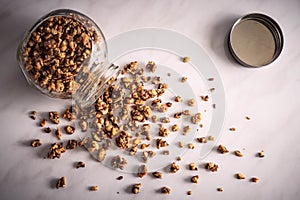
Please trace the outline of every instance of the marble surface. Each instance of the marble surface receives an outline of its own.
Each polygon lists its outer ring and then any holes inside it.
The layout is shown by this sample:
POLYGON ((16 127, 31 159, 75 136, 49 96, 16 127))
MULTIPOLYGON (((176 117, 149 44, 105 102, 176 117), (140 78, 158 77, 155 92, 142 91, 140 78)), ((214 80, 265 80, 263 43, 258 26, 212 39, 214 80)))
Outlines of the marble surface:
POLYGON ((264 0, 240 1, 236 0, 218 1, 169 1, 106 1, 54 0, 48 1, 26 0, 0 0, 0 95, 0 118, 2 142, 0 146, 0 199, 182 199, 186 198, 195 199, 300 199, 300 175, 299 171, 300 159, 300 133, 299 129, 300 115, 300 52, 299 48, 300 24, 300 2, 296 0, 283 1, 279 0, 264 0), (145 27, 158 27, 171 29, 185 34, 201 45, 216 65, 222 77, 226 93, 227 111, 225 123, 221 138, 218 143, 223 144, 231 151, 245 148, 243 159, 230 154, 222 155, 214 151, 204 160, 198 160, 196 151, 183 158, 180 171, 174 175, 166 174, 162 180, 154 180, 149 176, 139 180, 131 174, 124 174, 109 169, 94 161, 86 151, 78 150, 66 153, 61 160, 52 160, 42 159, 47 147, 33 149, 27 145, 31 139, 39 137, 47 144, 56 140, 42 133, 34 121, 29 119, 28 112, 32 110, 43 112, 63 107, 70 102, 50 99, 42 95, 28 85, 18 66, 16 59, 16 48, 24 33, 39 17, 56 8, 72 8, 87 14, 101 26, 107 38, 129 30, 145 27), (239 17, 252 12, 260 12, 272 16, 280 25, 284 33, 285 44, 281 56, 272 65, 259 69, 244 68, 235 63, 227 54, 224 47, 224 38, 231 24, 239 17), (201 167, 207 160, 220 164, 220 170, 216 173, 208 173, 199 166, 200 183, 196 184, 189 183, 189 177, 196 174, 186 169, 184 164, 194 160, 201 167), (56 190, 53 186, 55 179, 66 175, 68 184, 67 188, 56 190), (142 182, 142 192, 137 195, 129 194, 130 184, 142 182), (162 195, 157 191, 165 184, 172 189, 171 195, 162 195), (84 169, 74 169, 74 162, 84 160, 88 166, 84 169), (246 180, 237 180, 234 176, 239 171, 246 175, 246 180), (98 192, 90 192, 87 187, 98 184, 100 188, 98 192), (258 176, 261 180, 256 184, 248 182, 251 176, 258 176), (264 159, 257 158, 256 153, 263 149, 266 155, 264 159), (228 128, 233 126, 237 128, 237 132, 229 132, 228 128), (217 192, 216 187, 224 187, 224 193, 217 192), (124 180, 118 181, 114 179, 123 174, 124 180), (192 190, 192 196, 185 195, 188 190, 192 190), (251 121, 245 120, 245 116, 251 116, 251 121))

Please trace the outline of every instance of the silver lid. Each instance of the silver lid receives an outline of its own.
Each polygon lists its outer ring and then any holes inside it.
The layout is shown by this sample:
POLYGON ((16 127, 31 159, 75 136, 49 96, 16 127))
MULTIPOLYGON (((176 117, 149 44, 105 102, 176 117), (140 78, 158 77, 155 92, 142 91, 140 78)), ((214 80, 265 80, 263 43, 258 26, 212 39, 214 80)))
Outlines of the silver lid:
POLYGON ((228 44, 230 52, 236 61, 241 64, 247 67, 261 67, 269 64, 273 62, 280 54, 283 48, 283 34, 279 26, 273 19, 266 15, 257 13, 252 13, 254 14, 249 14, 238 19, 233 25, 230 30, 228 40, 228 44))

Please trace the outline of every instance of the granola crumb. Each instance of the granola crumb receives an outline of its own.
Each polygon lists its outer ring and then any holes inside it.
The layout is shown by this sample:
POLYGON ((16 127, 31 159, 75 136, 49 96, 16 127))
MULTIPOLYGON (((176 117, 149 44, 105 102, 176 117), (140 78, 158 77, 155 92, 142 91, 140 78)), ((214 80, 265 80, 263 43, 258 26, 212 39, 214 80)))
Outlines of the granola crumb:
POLYGON ((214 136, 210 136, 212 135, 208 136, 208 140, 213 141, 215 140, 214 136))
POLYGON ((181 118, 182 113, 180 112, 178 112, 174 114, 174 118, 178 119, 181 118))
POLYGON ((153 172, 152 175, 156 178, 157 178, 161 179, 162 177, 162 173, 157 171, 155 172, 153 172))
POLYGON ((195 163, 193 162, 189 164, 189 170, 197 171, 198 170, 195 163))
POLYGON ((192 195, 192 191, 190 189, 188 192, 187 190, 187 195, 192 195))
POLYGON ((191 129, 189 125, 188 125, 184 127, 183 130, 183 134, 186 135, 191 129))
POLYGON ((229 152, 225 146, 221 145, 218 146, 218 151, 223 154, 228 153, 229 152))
POLYGON ((220 187, 218 188, 217 189, 218 192, 223 192, 225 190, 221 187, 220 187))
POLYGON ((171 129, 174 133, 175 132, 179 131, 179 126, 176 124, 172 126, 171 129))
POLYGON ((62 137, 60 128, 57 128, 55 132, 55 134, 59 141, 60 140, 61 140, 62 137))
POLYGON ((142 178, 146 175, 148 170, 147 169, 146 165, 141 165, 138 169, 138 177, 142 178))
POLYGON ((178 164, 177 166, 175 162, 174 162, 170 165, 170 172, 172 173, 176 173, 180 168, 178 164))
POLYGON ((190 115, 191 114, 190 110, 185 110, 181 113, 184 115, 190 115))
POLYGON ((46 125, 47 119, 43 118, 45 119, 42 119, 41 123, 40 121, 40 126, 43 127, 46 125))
POLYGON ((235 127, 231 127, 230 129, 229 127, 229 131, 236 131, 236 128, 235 127))
POLYGON ((159 148, 164 147, 168 146, 168 143, 165 141, 159 138, 160 139, 156 139, 156 143, 157 149, 161 149, 159 148))
POLYGON ((146 66, 146 69, 151 72, 154 73, 155 72, 157 68, 156 64, 152 61, 149 61, 146 66))
POLYGON ((65 188, 66 186, 66 178, 65 177, 61 177, 61 178, 57 180, 56 185, 56 187, 57 189, 61 188, 65 188))
POLYGON ((86 164, 83 162, 81 161, 77 163, 76 166, 77 170, 79 168, 85 168, 86 164))
POLYGON ((200 143, 207 143, 207 141, 206 137, 200 137, 202 138, 197 138, 197 141, 200 143))
POLYGON ((218 168, 218 165, 210 162, 209 161, 206 165, 206 169, 210 170, 212 172, 217 172, 218 168))
POLYGON ((213 88, 208 89, 211 91, 209 92, 213 92, 217 89, 213 88))
POLYGON ((89 189, 91 190, 89 191, 98 191, 99 187, 96 185, 95 186, 91 186, 89 189))
POLYGON ((250 181, 255 183, 259 182, 259 178, 257 177, 252 177, 250 180, 250 181))
POLYGON ((46 133, 51 133, 51 128, 49 127, 47 127, 42 130, 46 133))
POLYGON ((214 81, 214 78, 208 78, 208 81, 214 81))
POLYGON ((169 155, 170 154, 169 150, 165 150, 161 153, 164 155, 169 155))
POLYGON ((68 125, 67 126, 66 125, 64 129, 67 134, 73 134, 75 131, 75 127, 68 125))
POLYGON ((188 105, 190 106, 194 106, 195 105, 195 101, 193 97, 192 99, 188 100, 188 105))
POLYGON ((208 101, 209 100, 209 96, 208 95, 205 95, 201 96, 201 99, 204 101, 208 101))
POLYGON ((49 117, 50 121, 54 123, 55 124, 59 124, 59 113, 55 111, 51 112, 49 112, 49 117))
POLYGON ((181 80, 182 83, 185 83, 186 82, 188 78, 186 77, 182 77, 181 80))
POLYGON ((259 151, 261 152, 258 152, 257 156, 258 154, 258 157, 263 158, 265 155, 263 150, 259 151))
POLYGON ((199 181, 199 177, 200 176, 196 175, 191 177, 191 181, 192 183, 196 183, 196 185, 199 181))
POLYGON ((195 147, 196 146, 192 143, 189 143, 188 146, 189 149, 194 149, 195 147))
POLYGON ((123 176, 120 176, 115 179, 119 180, 122 180, 123 178, 123 176))
POLYGON ((161 193, 166 194, 170 194, 171 190, 171 189, 165 186, 161 188, 161 193))
POLYGON ((193 124, 197 124, 202 120, 202 116, 201 113, 197 113, 191 117, 191 121, 193 124))
POLYGON ((168 75, 170 78, 171 74, 172 73, 167 73, 167 77, 168 75))
POLYGON ((236 176, 237 179, 245 179, 245 176, 241 173, 237 173, 236 176))
POLYGON ((190 58, 188 57, 183 57, 182 60, 185 64, 186 63, 190 61, 190 58))
POLYGON ((36 118, 37 111, 36 113, 36 111, 32 111, 29 116, 30 116, 31 119, 35 120, 36 118))
POLYGON ((213 109, 216 109, 216 104, 214 102, 212 105, 213 109))
POLYGON ((184 147, 184 143, 181 141, 179 141, 178 144, 180 148, 183 148, 184 147))
POLYGON ((177 161, 181 161, 181 157, 179 155, 176 159, 177 161))
POLYGON ((244 117, 248 120, 252 119, 248 116, 244 117))
POLYGON ((241 151, 237 150, 234 152, 236 156, 241 157, 243 157, 243 153, 241 151))
POLYGON ((174 100, 176 101, 174 102, 182 102, 182 98, 180 96, 176 96, 174 100))
POLYGON ((31 146, 34 147, 38 147, 42 145, 42 143, 40 139, 36 139, 31 141, 31 146))
POLYGON ((134 194, 138 194, 140 192, 141 184, 142 183, 137 183, 139 184, 134 184, 132 187, 132 193, 134 194))

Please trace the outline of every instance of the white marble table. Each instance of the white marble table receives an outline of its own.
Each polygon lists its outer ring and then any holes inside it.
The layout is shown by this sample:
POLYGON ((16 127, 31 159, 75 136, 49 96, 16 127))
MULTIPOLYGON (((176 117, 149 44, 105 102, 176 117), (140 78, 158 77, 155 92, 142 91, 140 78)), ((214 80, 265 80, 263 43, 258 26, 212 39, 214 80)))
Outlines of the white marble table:
POLYGON ((182 199, 186 198, 199 199, 300 199, 300 172, 298 172, 300 163, 300 131, 299 127, 300 117, 300 51, 299 47, 300 25, 300 2, 296 0, 283 1, 279 0, 261 0, 243 1, 234 0, 220 1, 82 1, 55 0, 51 1, 21 0, 12 1, 0 0, 0 82, 0 118, 2 143, 0 147, 0 199, 182 199), (27 112, 33 110, 44 112, 61 108, 69 102, 50 99, 40 94, 28 85, 18 66, 15 56, 17 46, 23 34, 39 17, 56 8, 72 8, 87 14, 101 26, 107 38, 129 30, 145 27, 155 27, 168 28, 185 34, 201 45, 216 65, 223 79, 226 92, 227 112, 223 133, 219 143, 227 146, 231 151, 245 148, 243 159, 232 155, 222 155, 214 151, 204 160, 200 161, 190 156, 183 158, 182 165, 191 159, 199 165, 207 160, 220 164, 220 170, 215 174, 206 172, 203 168, 199 170, 200 180, 199 184, 191 184, 187 179, 193 174, 183 166, 177 175, 167 175, 161 180, 154 180, 149 176, 139 180, 130 174, 123 174, 109 169, 92 160, 86 151, 69 152, 59 160, 42 159, 42 150, 28 147, 28 141, 37 137, 49 142, 55 139, 41 133, 35 121, 29 119, 27 112), (279 59, 269 66, 261 69, 249 69, 241 67, 229 58, 224 49, 224 38, 230 26, 238 17, 251 12, 261 12, 271 16, 282 26, 285 42, 284 49, 279 59), (68 184, 67 188, 56 190, 53 186, 55 179, 66 175, 68 184), (128 192, 130 185, 142 181, 142 190, 140 194, 134 195, 128 192), (157 190, 165 184, 172 189, 171 195, 162 195, 157 190), (84 160, 87 164, 86 169, 74 169, 74 162, 84 160), (237 180, 233 175, 239 171, 247 175, 245 180, 237 180), (87 187, 98 184, 100 188, 98 192, 90 192, 87 187), (261 180, 256 184, 248 182, 251 176, 258 176, 261 180), (262 160, 254 155, 263 149, 266 155, 262 160), (238 130, 233 133, 227 130, 233 125, 238 130), (122 174, 125 180, 118 181, 114 178, 122 174), (217 192, 216 187, 224 187, 224 192, 217 192), (192 196, 185 195, 188 190, 192 190, 192 196), (245 116, 251 116, 251 121, 245 120, 245 116))

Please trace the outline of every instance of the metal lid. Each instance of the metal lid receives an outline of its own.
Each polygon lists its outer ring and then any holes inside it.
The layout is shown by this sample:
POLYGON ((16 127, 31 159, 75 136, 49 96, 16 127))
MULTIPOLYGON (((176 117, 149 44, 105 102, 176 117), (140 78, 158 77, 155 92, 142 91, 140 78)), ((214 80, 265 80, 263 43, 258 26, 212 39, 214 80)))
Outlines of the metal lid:
POLYGON ((283 48, 283 34, 279 26, 273 19, 266 15, 257 13, 252 13, 254 14, 249 14, 238 19, 231 28, 228 39, 228 44, 230 52, 236 61, 242 65, 249 67, 261 67, 269 64, 273 62, 280 54, 283 48))

